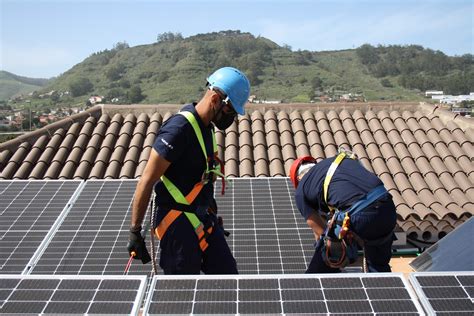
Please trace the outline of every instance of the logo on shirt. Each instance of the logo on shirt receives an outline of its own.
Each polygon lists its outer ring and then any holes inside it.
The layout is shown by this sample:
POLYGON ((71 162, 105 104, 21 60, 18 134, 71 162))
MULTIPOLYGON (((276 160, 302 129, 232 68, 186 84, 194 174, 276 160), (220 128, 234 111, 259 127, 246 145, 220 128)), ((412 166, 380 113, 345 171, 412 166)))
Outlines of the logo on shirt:
POLYGON ((162 143, 166 145, 164 146, 166 146, 170 149, 174 149, 172 145, 168 143, 165 139, 161 138, 162 143))

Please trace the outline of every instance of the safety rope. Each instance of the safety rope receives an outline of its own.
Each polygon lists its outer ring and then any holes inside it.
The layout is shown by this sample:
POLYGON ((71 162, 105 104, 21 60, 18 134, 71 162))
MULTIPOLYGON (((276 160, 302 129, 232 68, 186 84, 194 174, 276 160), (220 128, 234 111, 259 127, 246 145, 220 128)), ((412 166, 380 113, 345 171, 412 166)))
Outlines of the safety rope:
MULTIPOLYGON (((153 276, 157 274, 156 262, 155 245, 155 238, 154 229, 150 229, 150 236, 151 250, 152 264, 152 268, 153 276)), ((152 194, 152 198, 150 204, 150 224, 152 228, 153 226, 155 221, 154 200, 154 194, 152 194)))

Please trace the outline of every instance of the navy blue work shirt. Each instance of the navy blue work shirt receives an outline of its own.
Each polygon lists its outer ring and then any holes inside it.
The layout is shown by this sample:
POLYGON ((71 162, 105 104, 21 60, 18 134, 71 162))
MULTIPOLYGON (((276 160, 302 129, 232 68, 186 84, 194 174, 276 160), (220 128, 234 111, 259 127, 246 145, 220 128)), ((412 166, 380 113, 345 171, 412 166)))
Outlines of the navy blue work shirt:
MULTIPOLYGON (((153 148, 162 157, 166 160, 171 163, 164 175, 183 193, 184 197, 192 190, 195 184, 201 181, 207 163, 197 137, 191 124, 183 115, 175 114, 164 123, 157 134, 153 148)), ((155 186, 156 202, 158 209, 158 215, 157 222, 171 209, 192 212, 199 214, 199 210, 207 210, 214 193, 213 182, 208 182, 190 206, 177 203, 167 190, 162 181, 158 181, 155 186)), ((200 127, 204 141, 208 157, 213 161, 214 153, 213 154, 212 124, 206 127, 197 113, 195 109, 195 104, 190 104, 184 106, 181 110, 193 113, 200 127)))
MULTIPOLYGON (((328 192, 328 201, 330 205, 340 210, 348 209, 352 204, 360 199, 377 186, 384 184, 377 176, 366 169, 356 160, 345 157, 338 166, 330 182, 328 192)), ((303 217, 306 219, 314 212, 328 212, 329 210, 324 200, 323 185, 328 169, 336 157, 333 157, 322 160, 309 170, 304 176, 299 183, 295 193, 295 198, 297 206, 303 217)))

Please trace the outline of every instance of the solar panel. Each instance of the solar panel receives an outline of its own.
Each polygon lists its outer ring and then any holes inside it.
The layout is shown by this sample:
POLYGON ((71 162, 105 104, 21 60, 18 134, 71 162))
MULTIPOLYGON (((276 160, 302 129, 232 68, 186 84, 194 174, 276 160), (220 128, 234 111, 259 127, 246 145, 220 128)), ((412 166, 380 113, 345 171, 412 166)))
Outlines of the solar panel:
POLYGON ((474 270, 474 261, 472 255, 465 255, 474 253, 474 244, 472 241, 472 234, 474 231, 474 217, 472 217, 463 223, 454 230, 430 247, 419 256, 414 259, 410 264, 416 272, 445 271, 463 271, 474 270))
POLYGON ((40 276, 26 275, 0 275, 0 314, 23 314, 55 314, 59 315, 70 314, 103 314, 126 315, 138 315, 139 309, 144 296, 146 284, 146 276, 58 276, 44 275, 40 276))
MULTIPOLYGON (((431 315, 474 315, 474 271, 468 272, 423 272, 411 273, 409 278, 425 310, 431 315)), ((465 255, 472 256, 470 253, 465 255)))
POLYGON ((297 209, 293 198, 294 190, 288 178, 234 178, 231 185, 227 187, 225 195, 220 194, 221 186, 220 181, 216 181, 216 198, 219 210, 219 215, 223 217, 225 229, 232 233, 227 240, 237 262, 240 274, 260 274, 301 273, 305 271, 314 253, 314 236, 297 209))
POLYGON ((154 276, 144 306, 143 315, 176 314, 303 314, 307 313, 316 314, 359 315, 391 314, 402 315, 425 315, 410 287, 400 274, 383 274, 367 275, 355 274, 327 275, 305 274, 288 274, 286 275, 252 275, 218 276, 205 275, 197 276, 154 276))
POLYGON ((22 180, 1 180, 0 185, 0 273, 7 274, 18 274, 26 269, 31 258, 47 238, 52 226, 60 222, 64 214, 81 182, 72 180, 62 181, 50 181, 36 180, 32 181, 22 180))
MULTIPOLYGON (((76 274, 99 275, 122 274, 128 260, 126 247, 129 231, 129 225, 132 201, 137 182, 136 180, 88 180, 62 223, 58 228, 42 255, 36 262, 32 271, 33 274, 76 274)), ((144 265, 135 260, 130 269, 128 274, 148 274, 151 270, 151 264, 144 265)))

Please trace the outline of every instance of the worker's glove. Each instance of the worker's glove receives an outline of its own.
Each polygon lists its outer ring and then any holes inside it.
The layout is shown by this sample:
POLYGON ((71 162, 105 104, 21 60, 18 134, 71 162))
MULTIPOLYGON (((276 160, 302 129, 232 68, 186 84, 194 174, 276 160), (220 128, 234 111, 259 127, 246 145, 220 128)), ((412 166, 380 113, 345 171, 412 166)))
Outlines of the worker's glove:
POLYGON ((146 245, 143 237, 141 234, 141 228, 138 230, 132 230, 131 228, 130 232, 129 241, 127 247, 129 254, 129 255, 134 257, 134 259, 141 259, 142 263, 145 264, 151 261, 151 258, 146 247, 146 245))

